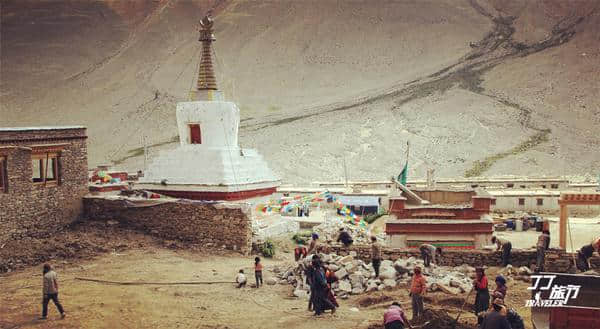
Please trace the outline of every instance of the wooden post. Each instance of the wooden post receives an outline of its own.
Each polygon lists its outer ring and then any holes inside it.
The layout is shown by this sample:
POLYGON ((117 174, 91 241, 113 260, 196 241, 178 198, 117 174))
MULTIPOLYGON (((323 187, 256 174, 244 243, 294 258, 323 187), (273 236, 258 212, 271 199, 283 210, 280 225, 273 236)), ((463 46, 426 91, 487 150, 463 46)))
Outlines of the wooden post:
POLYGON ((559 233, 559 247, 566 250, 566 237, 567 229, 568 213, 568 209, 566 204, 561 203, 560 206, 560 212, 559 233))

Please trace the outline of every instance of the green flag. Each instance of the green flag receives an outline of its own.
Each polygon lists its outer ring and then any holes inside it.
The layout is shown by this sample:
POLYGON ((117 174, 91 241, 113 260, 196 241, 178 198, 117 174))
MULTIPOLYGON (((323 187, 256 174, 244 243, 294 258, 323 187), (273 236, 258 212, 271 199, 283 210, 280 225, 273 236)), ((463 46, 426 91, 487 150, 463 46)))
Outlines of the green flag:
POLYGON ((408 164, 408 160, 405 164, 405 165, 398 177, 398 181, 403 185, 406 185, 407 181, 407 176, 408 164))
POLYGON ((402 185, 406 185, 407 184, 408 166, 409 146, 409 142, 407 141, 406 161, 404 166, 400 174, 399 174, 397 179, 402 185))

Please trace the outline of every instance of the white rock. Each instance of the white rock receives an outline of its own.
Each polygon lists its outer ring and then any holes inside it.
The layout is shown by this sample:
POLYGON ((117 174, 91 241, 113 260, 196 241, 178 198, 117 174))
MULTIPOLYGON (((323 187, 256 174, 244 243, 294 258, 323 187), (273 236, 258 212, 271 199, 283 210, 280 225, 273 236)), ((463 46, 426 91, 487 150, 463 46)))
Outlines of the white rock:
POLYGON ((342 279, 344 279, 347 275, 348 277, 348 271, 343 267, 336 271, 335 273, 336 277, 341 280, 342 279))
POLYGON ((364 289, 361 285, 360 287, 353 288, 351 292, 351 294, 355 295, 360 294, 364 292, 364 289))
POLYGON ((385 268, 394 266, 393 265, 393 262, 390 260, 386 260, 388 259, 381 261, 381 268, 385 268))
POLYGON ((265 281, 266 284, 271 285, 275 285, 277 282, 275 278, 269 277, 271 278, 267 278, 265 281))
POLYGON ((353 256, 350 255, 342 257, 340 260, 339 260, 336 262, 343 264, 351 263, 353 260, 354 259, 353 256))
POLYGON ((349 279, 353 287, 358 286, 362 286, 364 281, 364 277, 362 274, 358 273, 354 273, 350 275, 349 274, 349 279))
POLYGON ((359 309, 355 307, 353 307, 349 309, 350 311, 355 312, 359 312, 359 309))
POLYGON ((349 255, 353 257, 357 257, 357 255, 356 251, 351 251, 350 250, 349 255))
POLYGON ((295 291, 294 289, 293 295, 296 297, 308 299, 308 295, 307 291, 300 289, 296 289, 295 291))
POLYGON ((338 289, 343 292, 349 293, 352 291, 352 287, 350 283, 349 282, 345 280, 340 280, 339 283, 338 289))
POLYGON ((384 280, 387 279, 395 279, 397 274, 394 268, 389 267, 379 273, 379 278, 384 280))
POLYGON ((384 281, 383 279, 383 286, 386 288, 392 288, 396 286, 397 284, 398 283, 394 280, 389 279, 385 279, 384 281))
POLYGON ((335 264, 331 264, 326 267, 330 268, 328 269, 334 272, 338 271, 341 268, 337 265, 335 264))

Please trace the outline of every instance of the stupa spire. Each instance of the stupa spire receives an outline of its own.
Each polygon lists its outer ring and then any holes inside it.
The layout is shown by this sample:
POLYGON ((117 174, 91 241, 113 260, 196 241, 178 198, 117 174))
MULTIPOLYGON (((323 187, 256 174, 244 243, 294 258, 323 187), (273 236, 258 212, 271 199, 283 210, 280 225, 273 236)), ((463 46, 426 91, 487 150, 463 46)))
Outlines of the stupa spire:
POLYGON ((218 90, 212 62, 212 42, 216 40, 213 33, 213 20, 208 13, 205 17, 200 20, 200 34, 199 41, 202 42, 202 51, 197 84, 197 90, 218 90))

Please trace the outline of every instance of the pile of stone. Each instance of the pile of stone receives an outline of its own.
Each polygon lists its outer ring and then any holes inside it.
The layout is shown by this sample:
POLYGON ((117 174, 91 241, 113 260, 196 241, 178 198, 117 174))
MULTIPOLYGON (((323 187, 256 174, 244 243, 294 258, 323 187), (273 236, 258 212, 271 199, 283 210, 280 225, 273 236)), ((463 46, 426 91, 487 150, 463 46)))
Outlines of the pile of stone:
MULTIPOLYGON (((344 228, 352 237, 355 244, 365 244, 370 242, 371 235, 366 228, 354 225, 343 219, 335 217, 336 218, 327 218, 323 223, 313 227, 313 231, 319 235, 321 241, 336 241, 340 232, 340 228, 344 228)), ((379 241, 385 241, 385 233, 381 233, 375 235, 379 241)))
MULTIPOLYGON (((381 262, 379 278, 375 278, 374 268, 356 257, 355 251, 346 256, 341 256, 334 254, 321 254, 321 259, 326 267, 335 273, 339 281, 335 282, 332 287, 338 297, 344 299, 351 295, 361 294, 367 292, 395 288, 409 288, 415 266, 419 265, 423 269, 423 261, 414 257, 406 259, 400 259, 395 262, 386 259, 381 262)), ((458 267, 445 267, 432 265, 428 268, 424 268, 423 272, 427 279, 427 286, 429 291, 442 291, 446 293, 455 295, 470 291, 475 268, 465 265, 458 267)), ((311 263, 312 255, 301 262, 284 270, 274 269, 281 284, 290 284, 295 286, 294 295, 298 297, 308 297, 310 288, 306 283, 306 277, 304 271, 311 263)))
POLYGON ((497 273, 505 276, 508 281, 513 280, 520 280, 526 282, 530 282, 530 276, 533 272, 529 267, 523 266, 516 268, 509 264, 497 273))

